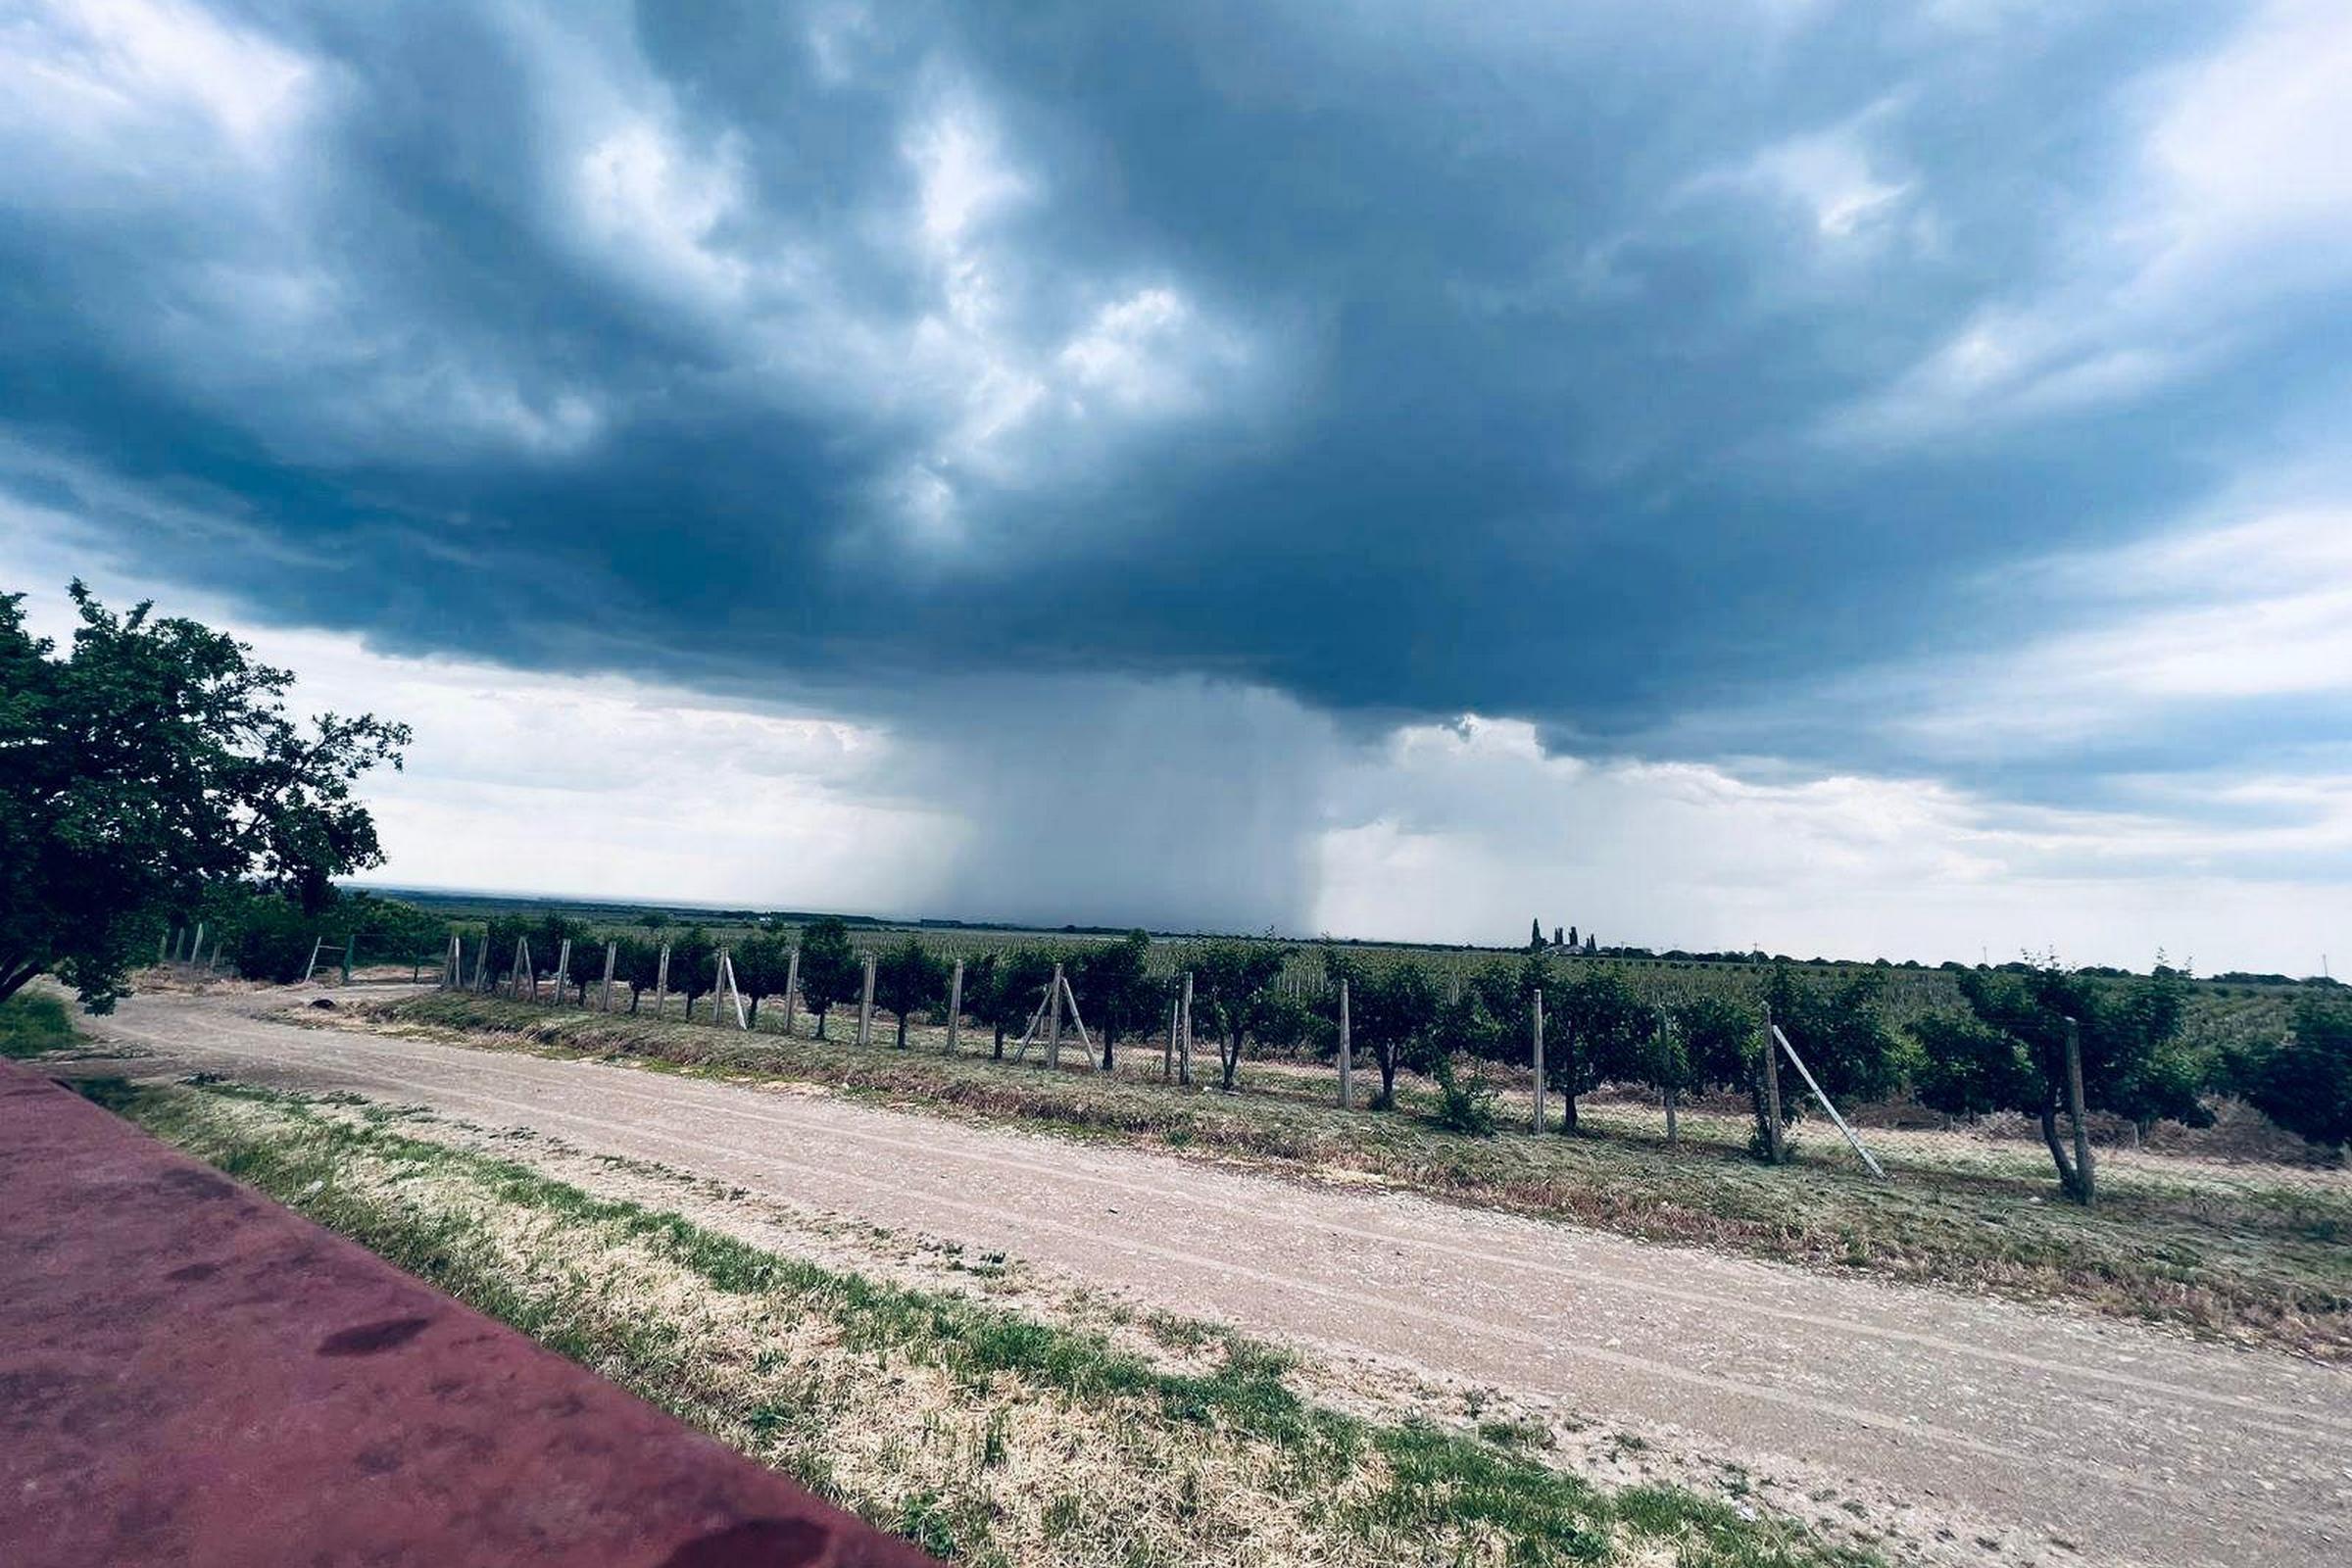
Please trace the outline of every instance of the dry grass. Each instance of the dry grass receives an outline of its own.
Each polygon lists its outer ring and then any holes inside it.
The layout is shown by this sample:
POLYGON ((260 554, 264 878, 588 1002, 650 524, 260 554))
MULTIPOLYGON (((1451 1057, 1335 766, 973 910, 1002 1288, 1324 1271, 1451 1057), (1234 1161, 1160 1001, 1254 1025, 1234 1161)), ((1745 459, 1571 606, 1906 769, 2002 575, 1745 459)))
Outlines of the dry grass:
POLYGON ((1006 1565, 1681 1563, 1695 1567, 1873 1561, 1786 1520, 1656 1485, 1605 1492, 1496 1444, 1418 1425, 1381 1425, 1301 1398, 1284 1357, 1225 1332, 1167 1321, 1168 1361, 958 1295, 911 1290, 752 1247, 665 1212, 591 1195, 505 1159, 404 1135, 366 1116, 332 1116, 284 1097, 223 1087, 91 1086, 89 1090, 156 1131, 863 1514, 949 1558, 1006 1565))
POLYGON ((1313 1179, 1392 1184, 1448 1200, 1586 1224, 1643 1239, 1710 1246, 1783 1261, 2054 1301, 2337 1360, 2352 1355, 2352 1187, 2292 1174, 2274 1182, 2234 1170, 2223 1181, 2204 1162, 2110 1158, 2102 1204, 2090 1213, 2047 1199, 2051 1184, 2028 1156, 1964 1148, 1943 1165, 1922 1162, 1882 1184, 1852 1169, 1832 1135, 1809 1134, 1807 1157, 1788 1170, 1759 1166, 1723 1141, 1666 1145, 1645 1109, 1595 1105, 1584 1136, 1468 1138, 1437 1131, 1414 1112, 1421 1091, 1407 1088, 1399 1113, 1341 1112, 1281 1067, 1256 1071, 1238 1095, 1182 1091, 1157 1082, 1157 1052, 1132 1052, 1118 1075, 991 1061, 979 1055, 852 1045, 529 1005, 481 997, 433 995, 368 1006, 359 1016, 380 1028, 551 1054, 592 1055, 656 1068, 822 1084, 902 1106, 1160 1147, 1313 1179))

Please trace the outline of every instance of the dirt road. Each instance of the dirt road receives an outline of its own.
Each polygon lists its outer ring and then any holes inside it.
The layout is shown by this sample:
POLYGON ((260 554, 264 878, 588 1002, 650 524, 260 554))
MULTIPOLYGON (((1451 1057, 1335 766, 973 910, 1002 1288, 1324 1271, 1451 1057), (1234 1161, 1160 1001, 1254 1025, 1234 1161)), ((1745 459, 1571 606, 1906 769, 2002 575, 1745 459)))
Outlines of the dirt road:
POLYGON ((1227 1320, 1254 1334, 1474 1381, 1598 1416, 1675 1427, 1710 1451, 1882 1481, 1909 1494, 2025 1528, 2039 1560, 2297 1566, 2352 1554, 2352 1375, 2271 1352, 2236 1351, 2103 1321, 1815 1274, 1373 1192, 1314 1189, 1126 1149, 1093 1147, 775 1091, 270 1021, 242 999, 132 998, 92 1031, 155 1054, 132 1070, 213 1071, 277 1087, 347 1090, 692 1170, 793 1202, 1017 1255, 1148 1304, 1227 1320))

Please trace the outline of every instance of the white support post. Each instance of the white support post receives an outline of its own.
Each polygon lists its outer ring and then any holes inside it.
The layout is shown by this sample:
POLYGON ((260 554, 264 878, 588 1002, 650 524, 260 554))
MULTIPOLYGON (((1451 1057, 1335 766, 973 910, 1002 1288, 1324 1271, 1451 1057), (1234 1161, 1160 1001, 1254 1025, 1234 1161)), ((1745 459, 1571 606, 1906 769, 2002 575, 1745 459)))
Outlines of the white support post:
POLYGON ((1349 981, 1344 977, 1340 980, 1338 1023, 1339 1103, 1342 1110, 1350 1109, 1352 1104, 1352 1057, 1349 981))
POLYGON ((1532 993, 1532 1053, 1534 1075, 1533 1132, 1541 1136, 1546 1128, 1546 1093, 1544 1024, 1543 995, 1540 987, 1532 993))
POLYGON ((488 985, 487 958, 489 944, 489 934, 486 926, 484 935, 476 951, 473 990, 478 994, 486 992, 488 985))
POLYGON ((787 1036, 794 1034, 798 1004, 798 972, 800 964, 800 951, 797 945, 789 956, 784 1000, 784 1031, 787 1036))
POLYGON ((187 960, 190 969, 196 966, 202 956, 204 939, 207 928, 206 922, 200 920, 196 926, 187 960))
POLYGON ((1772 1028, 1773 1036, 1796 1067, 1819 1103, 1875 1178, 1885 1179, 1885 1172, 1821 1089, 1801 1057, 1776 1023, 1772 1028))
POLYGON ((959 1040, 962 991, 964 972, 964 960, 959 957, 955 960, 952 974, 946 1054, 952 1055, 956 1054, 959 1040))
POLYGON ((559 1006, 563 1004, 568 984, 568 962, 571 951, 571 939, 564 937, 561 942, 555 979, 555 1001, 559 1006))
POLYGON ((670 960, 670 946, 664 942, 659 953, 657 975, 657 1000, 655 1011, 657 1018, 662 1016, 665 1005, 667 978, 670 960))
MULTIPOLYGON (((750 1028, 745 1004, 731 960, 731 954, 721 949, 720 964, 728 994, 733 1002, 739 1031, 748 1032, 750 1028)), ((714 1014, 716 1009, 714 993, 714 1014)))
POLYGON ((864 958, 857 1042, 860 1048, 870 1045, 870 1036, 876 977, 876 956, 869 953, 864 958))
POLYGON ((304 983, 309 983, 314 973, 323 939, 322 935, 315 939, 313 952, 307 964, 304 976, 304 983))
POLYGON ((449 941, 449 949, 445 961, 443 990, 455 990, 463 984, 464 972, 462 938, 452 931, 449 941))
POLYGON ((528 947, 527 937, 518 937, 514 976, 514 993, 516 1000, 522 1000, 524 996, 525 977, 527 976, 529 1000, 536 1002, 538 995, 538 986, 535 963, 528 947))
POLYGON ((167 963, 172 939, 173 932, 168 928, 159 937, 157 956, 155 962, 157 967, 162 967, 167 963))
POLYGON ((609 941, 607 945, 601 990, 601 1009, 608 1014, 612 1011, 612 993, 616 966, 617 941, 609 941))
POLYGON ((1190 1069, 1190 1059, 1193 1037, 1193 1020, 1194 977, 1190 970, 1184 972, 1180 1005, 1181 1023, 1178 1038, 1178 1082, 1184 1086, 1192 1086, 1193 1080, 1190 1069))
POLYGON ((1062 1020, 1062 993, 1065 988, 1062 964, 1055 962, 1049 989, 1050 1016, 1048 1043, 1048 1068, 1057 1068, 1062 1020))
POLYGON ((1061 982, 1062 997, 1067 1001, 1071 1020, 1078 1033, 1081 1044, 1087 1053, 1090 1068, 1098 1065, 1092 1048, 1092 1044, 1082 1019, 1074 993, 1065 976, 1061 982))

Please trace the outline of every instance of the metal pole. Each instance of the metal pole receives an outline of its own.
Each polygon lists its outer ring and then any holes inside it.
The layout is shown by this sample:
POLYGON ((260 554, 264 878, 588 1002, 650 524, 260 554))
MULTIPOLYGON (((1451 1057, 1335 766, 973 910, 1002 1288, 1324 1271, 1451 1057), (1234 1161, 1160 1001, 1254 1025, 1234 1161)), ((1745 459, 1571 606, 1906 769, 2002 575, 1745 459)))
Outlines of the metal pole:
POLYGON ((1819 1103, 1874 1176, 1884 1179, 1886 1174, 1874 1157, 1835 1107, 1786 1035, 1775 1024, 1772 1034, 1797 1069, 1819 1103))
POLYGON ((670 958, 670 945, 663 943, 658 956, 656 1016, 661 1017, 665 1006, 666 984, 670 958))
POLYGON ((2086 1127, 2079 1028, 2076 1018, 2065 1018, 2066 1030, 2065 1043, 2068 1103, 2073 1122, 2079 1200, 2087 1207, 2095 1202, 2095 1188, 2091 1151, 2086 1127))
POLYGON ((1339 1058, 1340 1080, 1339 1102, 1342 1109, 1350 1109, 1352 1102, 1352 1053, 1349 980, 1344 976, 1340 981, 1339 1002, 1339 1058))
POLYGON ((315 939, 314 949, 307 965, 304 977, 304 983, 309 983, 315 971, 317 961, 323 939, 321 935, 315 939))
POLYGON ((612 1010, 612 991, 616 965, 616 941, 609 941, 607 946, 601 991, 601 1009, 608 1014, 612 1010))
POLYGON ((1546 1130, 1546 1093, 1544 1009, 1542 989, 1537 987, 1532 993, 1532 1054, 1535 1083, 1534 1094, 1533 1131, 1539 1136, 1546 1130))
POLYGON ((193 967, 201 957, 204 938, 207 927, 206 922, 199 921, 196 926, 187 960, 189 966, 193 967))
POLYGON ((1782 1109, 1775 1041, 1778 1033, 1768 1005, 1764 1010, 1763 1078, 1767 1117, 1766 1140, 1768 1160, 1775 1165, 1784 1161, 1782 1109))
POLYGON ((876 958, 871 953, 864 957, 862 987, 857 1038, 857 1043, 860 1048, 869 1045, 873 1002, 876 976, 876 958))
POLYGON ((964 974, 964 959, 956 957, 952 971, 946 1054, 956 1055, 959 1041, 962 986, 964 974))
POLYGON ((788 956, 788 969, 785 992, 784 1032, 789 1036, 794 1033, 798 1000, 798 971, 800 964, 800 952, 797 945, 788 956))
POLYGON ((568 984, 568 964, 571 949, 571 938, 565 937, 561 942, 555 983, 555 1000, 559 1006, 563 1004, 564 992, 568 984))

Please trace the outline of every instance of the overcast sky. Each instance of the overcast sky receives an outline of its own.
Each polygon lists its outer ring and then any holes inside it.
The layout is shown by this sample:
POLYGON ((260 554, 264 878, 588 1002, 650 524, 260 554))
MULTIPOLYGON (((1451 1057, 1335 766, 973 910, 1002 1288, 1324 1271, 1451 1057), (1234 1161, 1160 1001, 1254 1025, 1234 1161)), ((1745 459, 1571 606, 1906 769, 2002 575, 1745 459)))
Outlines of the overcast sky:
POLYGON ((375 787, 395 882, 1046 920, 1511 942, 1534 915, 1625 942, 1936 959, 2050 950, 2075 960, 2314 971, 2352 953, 2352 15, 2341 0, 1654 0, 1119 5, 216 3, 0 4, 0 578, 57 631, 67 576, 230 625, 302 673, 312 707, 372 708, 417 726, 409 773, 375 787))

